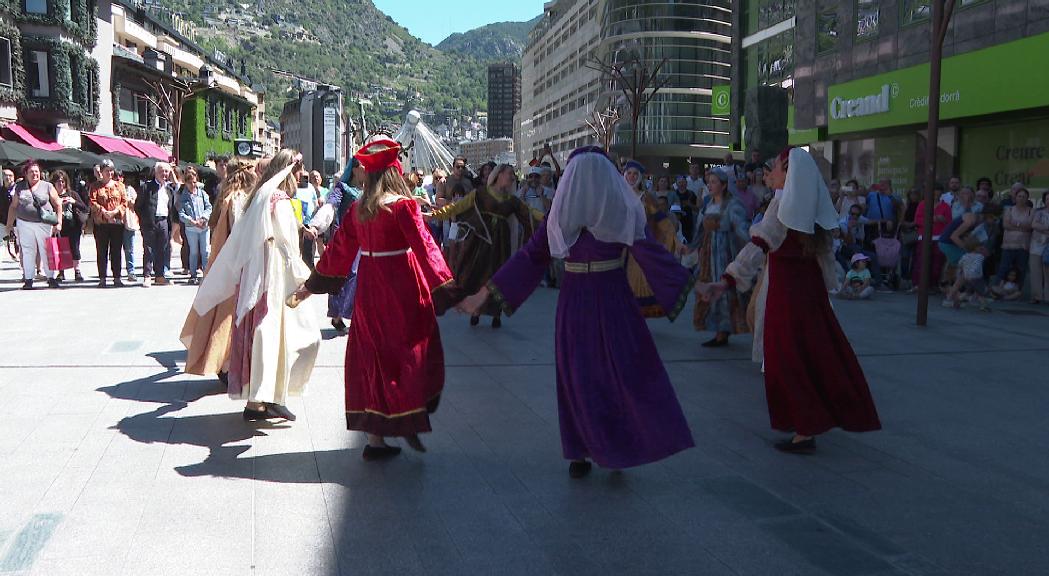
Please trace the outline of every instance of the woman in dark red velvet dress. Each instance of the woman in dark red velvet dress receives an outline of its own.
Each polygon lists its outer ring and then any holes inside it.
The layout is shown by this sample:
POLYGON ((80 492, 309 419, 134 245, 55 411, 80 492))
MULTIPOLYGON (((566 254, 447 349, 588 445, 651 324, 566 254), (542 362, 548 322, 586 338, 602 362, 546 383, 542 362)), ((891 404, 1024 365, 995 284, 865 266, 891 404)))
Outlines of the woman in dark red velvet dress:
POLYGON ((368 144, 354 155, 367 170, 367 185, 359 202, 355 202, 303 288, 293 296, 300 299, 311 293, 336 293, 345 281, 355 259, 360 252, 359 276, 354 313, 346 352, 346 419, 348 429, 367 432, 369 441, 362 456, 369 461, 395 456, 401 449, 384 443, 387 436, 402 436, 413 449, 425 451, 417 435, 431 430, 429 414, 435 411, 443 387, 445 374, 443 351, 436 316, 443 313, 451 302, 448 292, 453 277, 424 223, 417 203, 404 183, 399 160, 400 144, 385 138, 368 144))
POLYGON ((838 226, 838 218, 826 186, 811 156, 801 149, 793 149, 777 158, 772 178, 780 184, 785 180, 782 193, 773 200, 761 222, 751 227, 751 242, 741 251, 720 282, 696 286, 697 295, 705 299, 715 299, 728 289, 748 290, 762 266, 768 265, 768 290, 764 318, 764 332, 765 384, 771 424, 774 429, 795 433, 793 438, 776 444, 777 449, 789 452, 811 452, 815 446, 814 437, 835 427, 854 432, 878 430, 881 426, 864 374, 830 304, 828 289, 837 285, 829 231, 838 226))

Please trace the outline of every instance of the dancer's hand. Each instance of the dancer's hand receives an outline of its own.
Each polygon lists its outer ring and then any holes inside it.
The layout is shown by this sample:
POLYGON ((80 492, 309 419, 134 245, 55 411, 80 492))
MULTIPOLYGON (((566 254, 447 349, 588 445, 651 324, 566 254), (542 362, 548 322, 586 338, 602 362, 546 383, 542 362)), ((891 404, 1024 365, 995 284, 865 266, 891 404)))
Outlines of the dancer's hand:
POLYGON ((286 304, 291 308, 296 308, 298 305, 312 294, 304 285, 302 285, 286 299, 286 304))
POLYGON ((456 306, 457 310, 465 314, 476 315, 487 299, 489 295, 489 291, 487 287, 483 287, 475 294, 465 299, 456 306))
POLYGON ((727 282, 721 281, 714 283, 698 283, 695 287, 695 292, 698 298, 708 302, 718 299, 722 295, 728 290, 727 282))

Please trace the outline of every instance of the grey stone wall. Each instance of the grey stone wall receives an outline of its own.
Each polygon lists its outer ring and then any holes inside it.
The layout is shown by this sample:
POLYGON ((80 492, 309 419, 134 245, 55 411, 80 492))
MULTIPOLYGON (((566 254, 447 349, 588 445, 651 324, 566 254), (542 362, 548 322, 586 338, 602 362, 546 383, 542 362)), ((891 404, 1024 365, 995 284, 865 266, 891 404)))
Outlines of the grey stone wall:
MULTIPOLYGON (((880 1, 879 37, 873 40, 857 42, 855 36, 855 1, 837 2, 840 35, 837 50, 824 54, 815 54, 818 0, 797 0, 795 81, 794 90, 796 128, 805 129, 827 124, 827 86, 928 62, 931 22, 900 26, 901 6, 897 0, 880 1)), ((991 0, 974 6, 955 9, 944 43, 944 58, 1049 31, 1049 0, 991 0)))

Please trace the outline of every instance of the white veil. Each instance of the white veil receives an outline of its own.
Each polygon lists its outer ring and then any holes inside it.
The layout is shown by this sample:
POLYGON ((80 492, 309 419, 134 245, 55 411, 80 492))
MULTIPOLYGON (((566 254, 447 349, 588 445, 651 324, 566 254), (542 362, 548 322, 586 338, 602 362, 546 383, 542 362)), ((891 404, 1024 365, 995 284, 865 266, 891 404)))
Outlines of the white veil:
POLYGON ((565 258, 585 227, 598 241, 633 245, 634 241, 645 237, 646 216, 642 203, 607 157, 597 152, 584 152, 570 159, 566 170, 558 185, 547 221, 547 231, 551 256, 565 258))
POLYGON ((294 168, 294 164, 290 164, 259 188, 242 216, 234 226, 231 234, 201 284, 193 303, 194 310, 202 316, 220 303, 237 294, 235 321, 238 325, 247 312, 254 308, 265 289, 267 264, 265 244, 274 237, 273 216, 271 212, 271 198, 294 168))
POLYGON ((809 234, 813 233, 815 225, 826 230, 832 230, 839 225, 838 214, 834 207, 828 188, 811 155, 800 148, 795 148, 790 151, 785 185, 780 197, 778 211, 778 218, 787 228, 809 234))

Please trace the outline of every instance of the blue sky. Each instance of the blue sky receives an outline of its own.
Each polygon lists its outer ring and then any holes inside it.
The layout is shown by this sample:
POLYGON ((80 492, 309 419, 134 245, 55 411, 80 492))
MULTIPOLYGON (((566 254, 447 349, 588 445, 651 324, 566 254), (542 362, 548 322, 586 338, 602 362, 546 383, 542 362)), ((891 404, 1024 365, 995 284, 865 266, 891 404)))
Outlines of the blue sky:
POLYGON ((434 46, 451 34, 457 32, 463 32, 495 22, 512 21, 527 21, 542 13, 545 0, 373 0, 377 7, 407 29, 415 36, 434 46))

